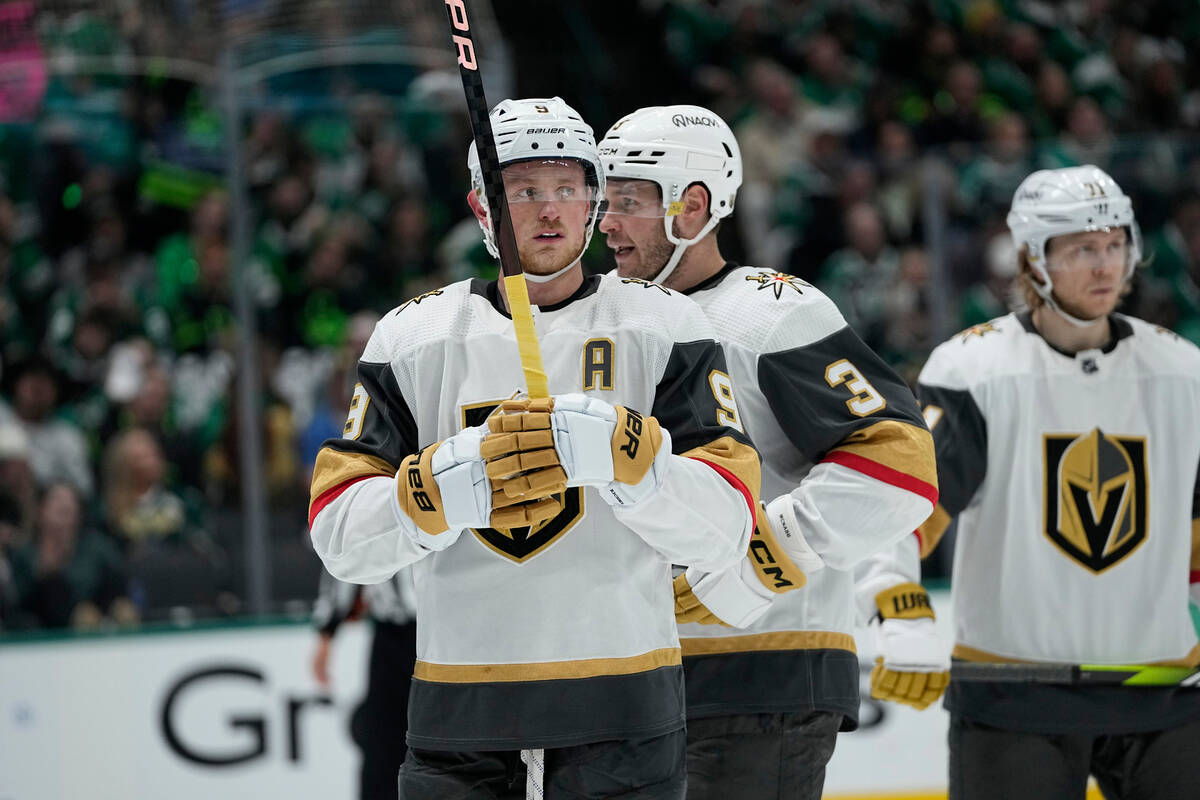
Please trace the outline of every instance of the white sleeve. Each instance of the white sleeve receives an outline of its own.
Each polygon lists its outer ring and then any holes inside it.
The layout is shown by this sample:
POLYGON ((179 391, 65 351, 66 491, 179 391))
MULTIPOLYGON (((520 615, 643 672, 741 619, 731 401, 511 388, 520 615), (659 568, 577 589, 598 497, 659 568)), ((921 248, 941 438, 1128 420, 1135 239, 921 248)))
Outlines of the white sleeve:
MULTIPOLYGON (((768 506, 777 514, 791 513, 791 520, 784 516, 785 527, 798 531, 808 546, 830 567, 843 571, 852 569, 861 561, 915 530, 932 512, 933 504, 925 497, 836 463, 824 462, 815 465, 806 477, 786 497, 790 503, 773 500, 768 506)), ((789 540, 782 539, 785 549, 789 540)))
POLYGON ((629 527, 673 564, 692 566, 706 572, 718 571, 734 564, 746 553, 754 523, 746 497, 711 466, 695 459, 672 454, 662 487, 643 502, 629 508, 614 506, 616 518, 629 527))
POLYGON ((919 542, 916 535, 909 535, 902 538, 858 564, 854 570, 856 603, 859 623, 865 625, 877 613, 876 594, 902 583, 920 583, 921 572, 919 553, 919 542))
MULTIPOLYGON (((351 485, 316 514, 311 524, 310 533, 315 551, 331 575, 341 580, 361 584, 372 584, 387 580, 403 567, 419 560, 433 551, 415 542, 416 524, 400 510, 394 479, 380 476, 365 479, 351 485)), ((446 532, 445 536, 458 536, 453 532, 446 532)))

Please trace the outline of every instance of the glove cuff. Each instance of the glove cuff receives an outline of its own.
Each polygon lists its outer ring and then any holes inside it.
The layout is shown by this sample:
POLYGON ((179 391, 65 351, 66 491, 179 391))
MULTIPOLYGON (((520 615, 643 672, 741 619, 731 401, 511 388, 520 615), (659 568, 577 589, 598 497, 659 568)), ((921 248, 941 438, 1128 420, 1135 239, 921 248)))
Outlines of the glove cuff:
POLYGON ((446 532, 449 528, 445 516, 441 493, 434 476, 432 465, 433 455, 443 442, 437 442, 405 458, 396 474, 396 493, 400 507, 421 531, 432 536, 446 532))
POLYGON ((805 586, 806 576, 803 570, 793 562, 776 538, 767 518, 765 507, 760 501, 757 507, 756 519, 748 550, 748 562, 763 585, 773 593, 784 593, 805 586))
POLYGON ((911 620, 923 618, 936 619, 928 593, 923 587, 915 583, 905 582, 894 586, 877 594, 875 598, 880 617, 884 619, 906 619, 911 620))

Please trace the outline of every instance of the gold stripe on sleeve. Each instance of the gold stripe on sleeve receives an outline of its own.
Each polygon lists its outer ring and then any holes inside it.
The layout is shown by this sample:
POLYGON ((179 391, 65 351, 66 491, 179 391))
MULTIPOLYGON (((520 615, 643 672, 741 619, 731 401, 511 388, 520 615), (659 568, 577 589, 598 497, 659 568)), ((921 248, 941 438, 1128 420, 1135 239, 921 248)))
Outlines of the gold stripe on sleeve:
POLYGON ((761 465, 758 453, 752 446, 742 443, 729 436, 723 436, 703 446, 698 447, 681 454, 687 457, 712 463, 730 472, 742 482, 751 494, 752 502, 757 502, 760 497, 761 487, 761 465))
POLYGON ((920 542, 920 556, 923 560, 934 550, 949 526, 952 519, 944 507, 938 503, 929 517, 917 529, 920 542))
POLYGON ((927 429, 913 424, 896 420, 883 420, 872 425, 856 430, 830 452, 842 451, 856 455, 910 476, 935 487, 937 483, 935 451, 932 437, 927 429))
POLYGON ((320 450, 314 465, 310 496, 310 504, 314 502, 329 490, 350 480, 357 478, 381 476, 393 477, 397 469, 382 458, 353 452, 345 452, 325 447, 320 450))
POLYGON ((650 671, 663 667, 681 665, 680 649, 672 646, 629 657, 517 664, 466 665, 439 664, 417 660, 413 677, 429 682, 444 683, 479 683, 574 679, 631 674, 650 671))
POLYGON ((849 634, 827 631, 786 631, 744 635, 695 638, 685 638, 681 640, 683 655, 689 656, 749 652, 796 650, 837 649, 856 653, 855 639, 849 634))

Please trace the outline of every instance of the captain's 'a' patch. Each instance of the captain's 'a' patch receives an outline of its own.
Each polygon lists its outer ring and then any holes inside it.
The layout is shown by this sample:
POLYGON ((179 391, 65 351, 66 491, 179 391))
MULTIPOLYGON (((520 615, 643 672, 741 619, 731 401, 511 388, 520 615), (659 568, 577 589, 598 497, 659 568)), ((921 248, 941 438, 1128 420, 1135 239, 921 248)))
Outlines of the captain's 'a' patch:
POLYGON ((1146 438, 1109 435, 1097 428, 1085 434, 1049 434, 1044 436, 1045 488, 1044 533, 1060 551, 1092 572, 1101 573, 1128 557, 1147 537, 1147 501, 1146 438))

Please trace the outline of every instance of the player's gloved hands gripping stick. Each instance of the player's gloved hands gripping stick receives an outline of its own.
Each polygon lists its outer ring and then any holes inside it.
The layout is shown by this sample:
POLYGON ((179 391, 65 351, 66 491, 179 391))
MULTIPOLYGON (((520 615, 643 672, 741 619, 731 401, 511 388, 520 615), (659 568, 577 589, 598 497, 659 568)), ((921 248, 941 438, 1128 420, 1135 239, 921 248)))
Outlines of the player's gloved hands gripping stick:
POLYGON ((558 493, 571 486, 595 486, 610 505, 635 505, 659 489, 668 469, 671 455, 670 433, 662 429, 654 417, 645 417, 633 410, 575 393, 548 399, 508 400, 488 422, 490 432, 481 448, 493 489, 492 501, 495 508, 532 501, 558 493))

